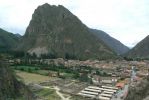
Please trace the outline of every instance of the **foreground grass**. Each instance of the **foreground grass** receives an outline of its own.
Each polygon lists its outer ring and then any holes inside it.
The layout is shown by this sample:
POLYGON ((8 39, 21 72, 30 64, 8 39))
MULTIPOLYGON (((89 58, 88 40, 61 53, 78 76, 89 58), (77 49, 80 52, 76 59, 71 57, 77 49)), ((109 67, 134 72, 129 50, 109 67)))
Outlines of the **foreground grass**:
POLYGON ((44 100, 61 100, 61 98, 57 95, 55 90, 53 89, 41 89, 33 92, 35 93, 37 97, 39 97, 44 100))
MULTIPOLYGON (((49 77, 48 76, 36 74, 34 73, 30 73, 22 71, 15 70, 17 76, 18 76, 26 83, 24 84, 34 83, 36 84, 47 81, 53 79, 49 77)), ((39 89, 35 90, 32 90, 33 93, 38 97, 39 97, 39 100, 41 99, 42 100, 61 100, 61 98, 59 97, 54 89, 39 89)), ((72 100, 88 100, 88 99, 78 96, 73 96, 69 99, 72 100)), ((21 98, 18 98, 20 99, 16 99, 19 100, 25 100, 21 98)), ((67 94, 66 97, 68 97, 67 94)))
MULTIPOLYGON (((31 83, 38 83, 50 80, 51 78, 47 76, 37 74, 25 72, 16 70, 15 73, 16 71, 16 75, 20 77, 26 84, 31 83)), ((44 100, 61 100, 61 98, 57 95, 55 90, 53 89, 38 89, 36 90, 32 90, 32 91, 39 99, 44 100)), ((16 99, 19 100, 25 100, 21 98, 18 98, 20 99, 16 99)))
POLYGON ((15 71, 17 76, 18 76, 22 79, 24 79, 22 80, 26 83, 24 84, 33 83, 38 83, 50 80, 50 77, 42 75, 31 73, 20 71, 15 71))
POLYGON ((85 98, 81 96, 73 96, 69 99, 72 100, 91 100, 86 98, 85 98))

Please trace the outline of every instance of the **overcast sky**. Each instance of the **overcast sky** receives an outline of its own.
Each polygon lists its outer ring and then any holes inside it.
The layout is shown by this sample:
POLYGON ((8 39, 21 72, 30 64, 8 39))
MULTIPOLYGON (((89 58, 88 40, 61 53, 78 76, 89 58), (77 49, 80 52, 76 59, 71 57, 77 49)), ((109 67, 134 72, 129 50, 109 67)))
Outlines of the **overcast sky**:
POLYGON ((24 34, 25 30, 28 25, 32 15, 37 6, 44 4, 44 3, 48 3, 52 5, 59 5, 59 4, 64 6, 68 9, 74 14, 85 24, 89 27, 98 29, 102 30, 106 32, 113 37, 119 40, 126 45, 130 47, 132 47, 135 45, 149 34, 149 0, 0 0, 0 27, 10 32, 24 34))

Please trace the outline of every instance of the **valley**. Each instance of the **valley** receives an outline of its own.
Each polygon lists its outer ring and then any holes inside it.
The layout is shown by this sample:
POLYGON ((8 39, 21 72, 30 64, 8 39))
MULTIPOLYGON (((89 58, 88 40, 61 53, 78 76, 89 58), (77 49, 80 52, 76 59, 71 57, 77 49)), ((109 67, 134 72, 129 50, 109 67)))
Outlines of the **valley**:
MULTIPOLYGON (((0 27, 0 100, 148 100, 149 96, 149 45, 149 35, 141 41, 133 48, 129 48, 122 43, 122 42, 111 36, 103 30, 90 28, 86 25, 75 15, 62 5, 53 5, 46 3, 42 4, 35 8, 30 21, 25 31, 23 36, 6 31, 0 27)), ((122 33, 112 33, 122 37, 118 34, 122 33)))

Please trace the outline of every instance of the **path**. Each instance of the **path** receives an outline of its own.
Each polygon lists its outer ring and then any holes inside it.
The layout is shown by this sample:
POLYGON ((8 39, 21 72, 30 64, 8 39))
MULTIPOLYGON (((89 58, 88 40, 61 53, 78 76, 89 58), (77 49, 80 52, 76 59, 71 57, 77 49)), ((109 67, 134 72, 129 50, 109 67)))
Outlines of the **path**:
POLYGON ((75 83, 73 82, 71 82, 71 83, 64 85, 68 87, 69 86, 75 83))
POLYGON ((63 100, 70 100, 70 97, 72 96, 66 97, 64 95, 64 93, 63 95, 60 91, 59 93, 60 89, 60 88, 56 86, 52 87, 54 88, 47 86, 42 86, 38 84, 34 84, 37 86, 41 88, 51 89, 55 89, 58 96, 61 96, 59 97, 63 100))
POLYGON ((63 94, 59 92, 60 90, 60 88, 56 86, 53 88, 55 89, 57 94, 61 97, 62 100, 69 100, 70 98, 70 96, 66 98, 65 98, 63 94))

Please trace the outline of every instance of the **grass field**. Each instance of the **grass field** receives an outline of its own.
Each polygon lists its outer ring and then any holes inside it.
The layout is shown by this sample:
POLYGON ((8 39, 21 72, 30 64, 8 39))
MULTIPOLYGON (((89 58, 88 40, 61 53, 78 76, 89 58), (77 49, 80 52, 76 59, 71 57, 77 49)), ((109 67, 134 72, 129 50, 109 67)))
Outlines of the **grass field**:
MULTIPOLYGON (((21 78, 20 79, 24 81, 26 83, 24 84, 34 83, 38 84, 38 83, 47 81, 53 79, 47 76, 37 74, 25 72, 16 70, 17 71, 15 71, 17 76, 21 78)), ((32 90, 32 92, 38 97, 43 99, 41 100, 61 100, 61 98, 57 95, 55 90, 53 89, 40 89, 38 90, 32 90)), ((25 100, 20 98, 19 98, 18 100, 25 100)))
POLYGON ((81 96, 73 96, 69 99, 72 100, 90 100, 81 96))
POLYGON ((24 84, 33 83, 38 83, 47 81, 51 79, 50 77, 42 75, 31 73, 20 71, 16 70, 18 71, 15 71, 17 76, 18 76, 26 83, 24 84))
POLYGON ((61 100, 61 98, 56 94, 55 90, 51 89, 42 89, 34 92, 36 95, 44 100, 61 100))
MULTIPOLYGON (((33 83, 36 84, 47 81, 51 80, 55 77, 51 78, 48 76, 38 74, 32 73, 30 73, 22 71, 15 70, 17 76, 21 78, 17 78, 23 80, 25 84, 33 83)), ((32 90, 32 91, 35 95, 43 100, 61 100, 60 96, 58 95, 54 89, 43 89, 45 88, 37 90, 32 90)), ((73 96, 69 99, 72 100, 86 100, 86 99, 79 96, 73 96)), ((19 98, 18 100, 25 100, 20 98, 19 98)), ((65 96, 68 97, 68 96, 69 95, 65 96)), ((67 74, 66 75, 67 77, 67 74)))

